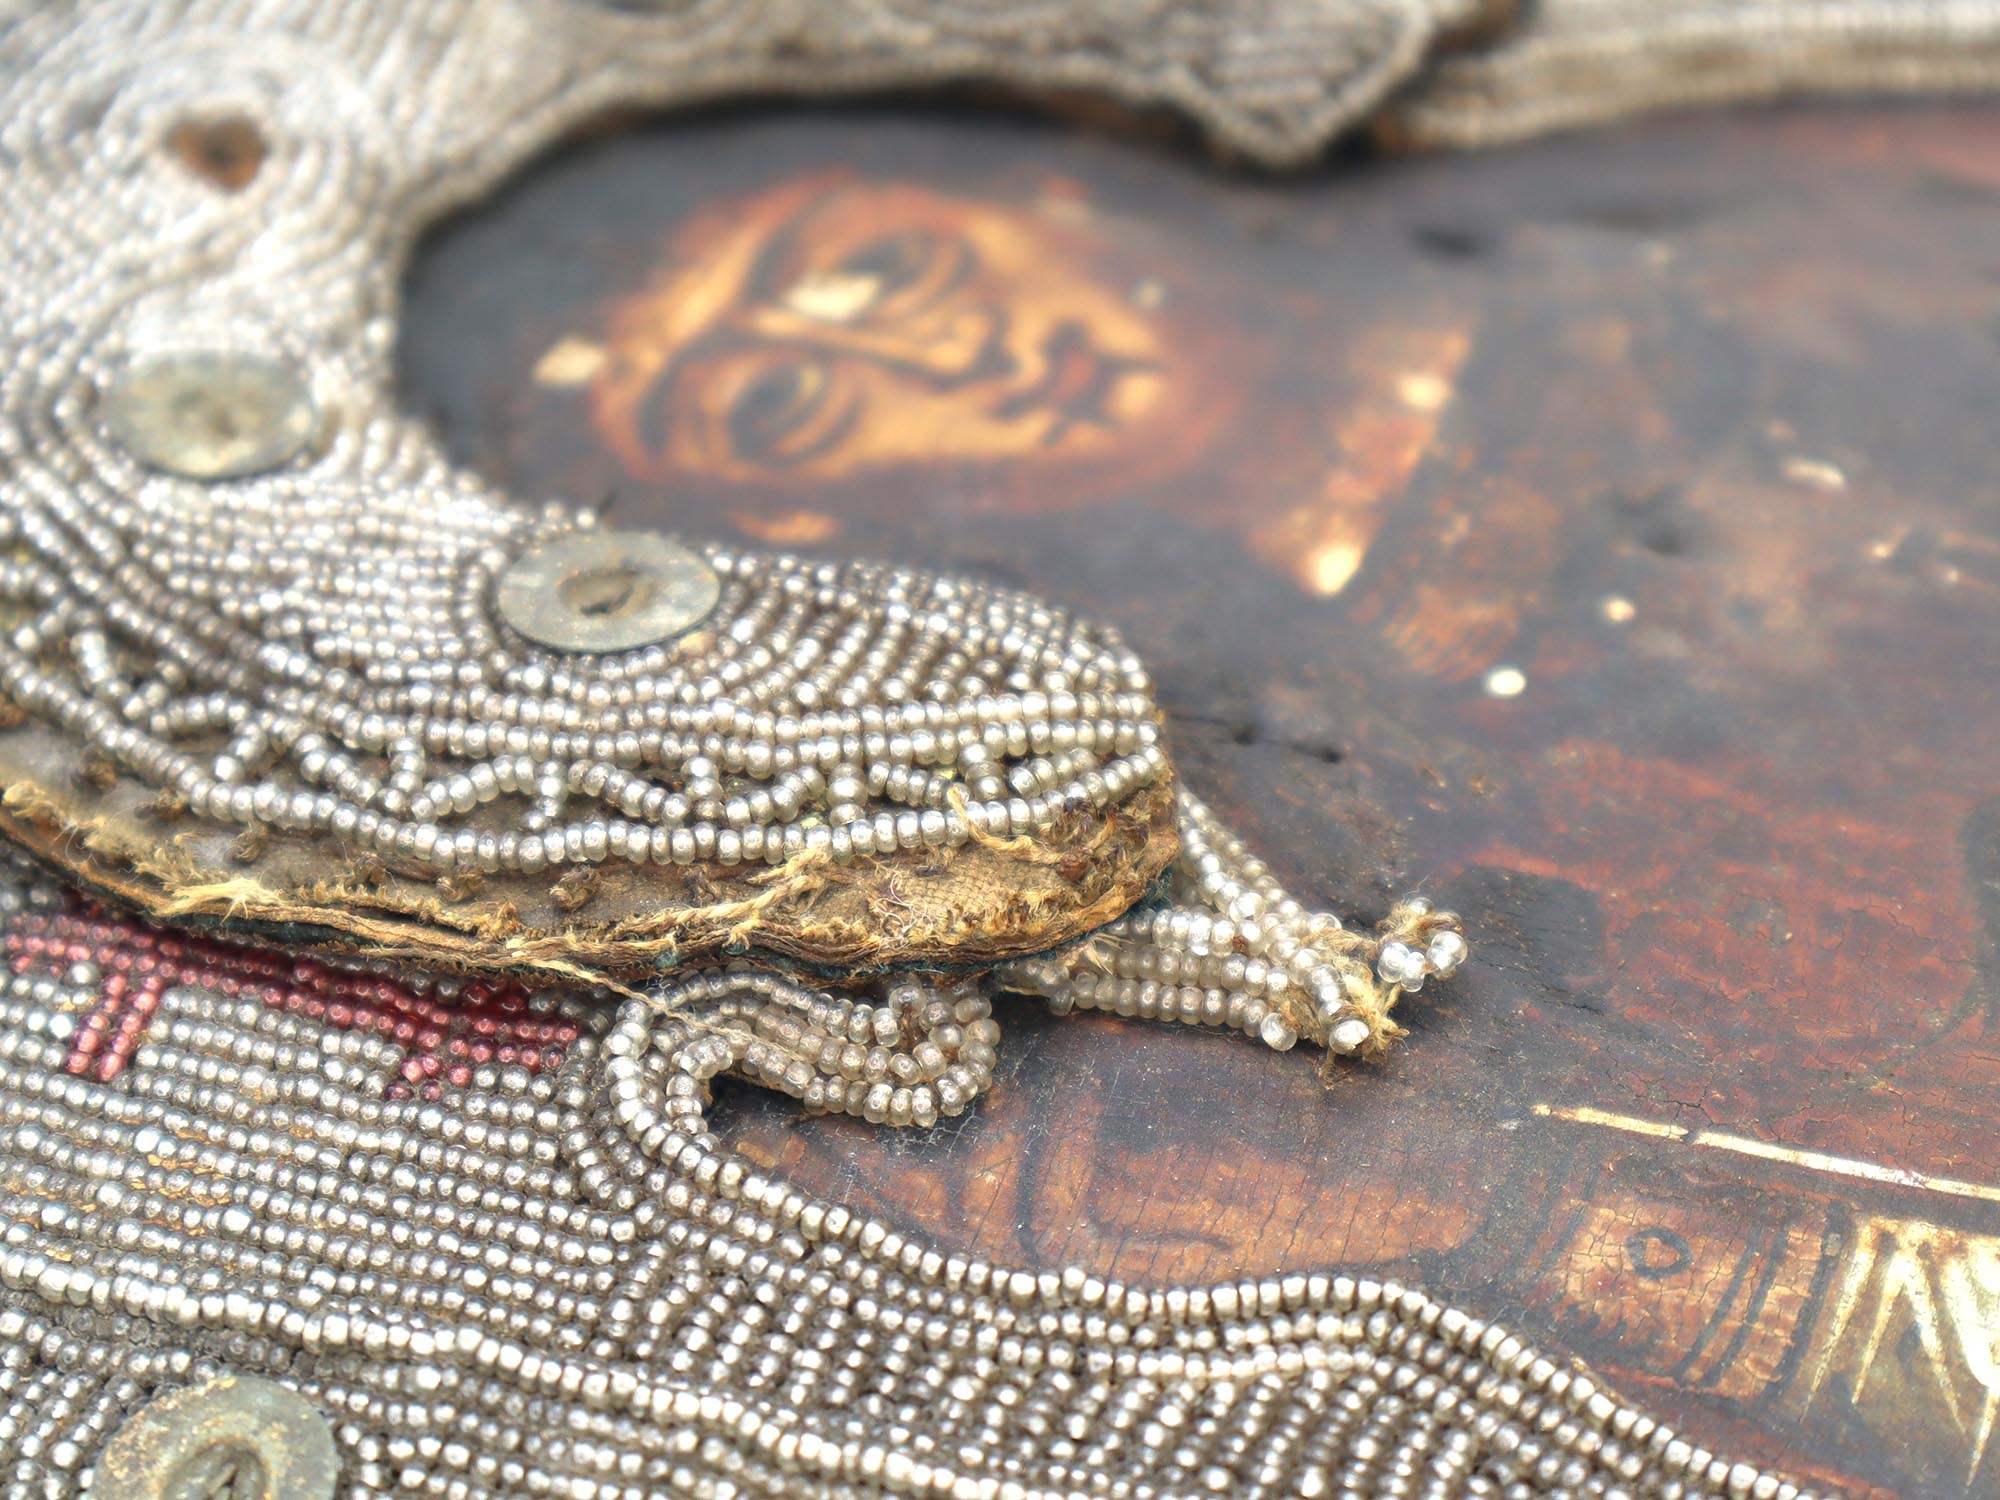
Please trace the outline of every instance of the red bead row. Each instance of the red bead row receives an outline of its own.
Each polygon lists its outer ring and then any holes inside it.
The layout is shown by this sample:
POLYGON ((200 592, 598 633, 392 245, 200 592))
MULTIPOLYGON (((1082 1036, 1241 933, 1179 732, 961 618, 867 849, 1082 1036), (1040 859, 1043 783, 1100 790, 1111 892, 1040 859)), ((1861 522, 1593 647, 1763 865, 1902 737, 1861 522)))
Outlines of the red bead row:
POLYGON ((397 979, 201 936, 164 930, 77 898, 67 911, 26 913, 14 921, 0 941, 15 972, 59 972, 70 964, 95 964, 103 974, 99 1001, 74 1032, 66 1066, 71 1073, 109 1082, 123 1071, 142 1043, 166 988, 183 984, 232 996, 245 996, 341 1030, 367 1030, 401 1045, 407 1053, 389 1097, 431 1096, 445 1085, 464 1086, 480 1064, 495 1063, 541 1072, 555 1068, 578 1031, 574 1022, 537 1006, 534 992, 512 980, 469 980, 455 996, 445 997, 397 979))

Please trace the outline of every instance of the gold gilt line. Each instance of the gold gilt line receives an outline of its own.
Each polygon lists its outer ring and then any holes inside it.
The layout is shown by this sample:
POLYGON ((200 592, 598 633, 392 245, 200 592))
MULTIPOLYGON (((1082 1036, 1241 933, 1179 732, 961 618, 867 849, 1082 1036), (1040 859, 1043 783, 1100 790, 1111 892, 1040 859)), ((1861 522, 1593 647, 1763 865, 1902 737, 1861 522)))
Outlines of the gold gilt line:
POLYGON ((1765 1141, 1713 1128, 1679 1126, 1589 1106, 1557 1106, 1537 1103, 1532 1110, 1540 1116, 1605 1127, 1633 1134, 1671 1140, 1795 1166, 1832 1175, 1916 1189, 1954 1197, 2000 1203, 2000 1187, 1765 1141))

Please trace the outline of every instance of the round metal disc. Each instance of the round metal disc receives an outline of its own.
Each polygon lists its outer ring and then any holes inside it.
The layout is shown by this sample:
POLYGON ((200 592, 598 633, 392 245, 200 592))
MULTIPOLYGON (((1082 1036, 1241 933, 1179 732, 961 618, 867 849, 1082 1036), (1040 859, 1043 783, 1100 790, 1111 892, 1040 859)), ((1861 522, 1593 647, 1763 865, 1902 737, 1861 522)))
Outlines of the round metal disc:
POLYGON ((273 469, 292 459, 312 437, 317 418, 310 392, 300 371, 288 362, 255 354, 229 351, 194 351, 141 357, 118 372, 104 395, 103 414, 109 434, 120 446, 151 467, 195 479, 230 479, 273 469))
POLYGON ((169 1391, 150 1402, 120 1426, 95 1465, 91 1494, 99 1500, 287 1500, 331 1500, 338 1475, 338 1456, 328 1421, 311 1403, 285 1386, 256 1377, 226 1376, 169 1391))
POLYGON ((513 561, 500 575, 496 589, 497 612, 509 627, 531 640, 562 651, 596 653, 624 651, 655 644, 689 631, 709 615, 720 597, 720 578, 705 560, 687 547, 652 533, 592 531, 569 532, 537 546, 513 561))

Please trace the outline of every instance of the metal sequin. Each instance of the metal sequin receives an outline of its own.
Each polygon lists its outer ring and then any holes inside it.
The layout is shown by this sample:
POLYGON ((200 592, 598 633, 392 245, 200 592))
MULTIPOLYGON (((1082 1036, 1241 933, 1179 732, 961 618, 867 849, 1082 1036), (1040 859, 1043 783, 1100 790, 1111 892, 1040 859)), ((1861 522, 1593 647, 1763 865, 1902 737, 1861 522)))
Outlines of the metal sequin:
POLYGON ((298 369, 283 360, 234 351, 194 351, 140 357, 119 370, 104 393, 103 418, 113 440, 150 467, 192 479, 215 480, 243 477, 279 468, 296 457, 312 438, 317 418, 310 390, 298 369))
POLYGON ((586 530, 563 534, 530 549, 502 570, 495 587, 499 617, 516 632, 537 643, 565 652, 602 653, 624 651, 665 642, 689 631, 709 616, 720 597, 721 583, 714 569, 691 549, 655 534, 586 530))
POLYGON ((249 1376, 224 1376, 160 1394, 127 1419, 103 1450, 90 1492, 94 1500, 331 1500, 338 1475, 338 1454, 327 1422, 309 1402, 277 1382, 249 1376))

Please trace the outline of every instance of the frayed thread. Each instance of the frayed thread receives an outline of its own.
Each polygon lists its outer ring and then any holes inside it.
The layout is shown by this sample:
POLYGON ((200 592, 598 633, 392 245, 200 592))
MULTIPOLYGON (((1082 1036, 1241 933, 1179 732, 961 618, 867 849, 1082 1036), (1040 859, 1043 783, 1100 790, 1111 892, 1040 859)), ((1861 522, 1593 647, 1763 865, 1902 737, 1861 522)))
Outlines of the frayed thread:
POLYGON ((1463 922, 1456 913, 1435 910, 1428 900, 1412 896, 1396 903, 1384 919, 1367 933, 1347 929, 1329 919, 1310 939, 1311 949, 1338 978, 1341 1000, 1331 1007, 1318 995, 1290 991, 1281 1000, 1280 1013, 1293 1032, 1327 1049, 1321 1072, 1331 1082, 1341 1056, 1354 1055, 1377 1061, 1408 1032, 1391 1015, 1409 985, 1384 975, 1381 964, 1384 950, 1397 943, 1418 953, 1427 952, 1437 937, 1448 932, 1463 936, 1463 922), (1366 1028, 1365 1034, 1349 1042, 1356 1021, 1366 1028))

